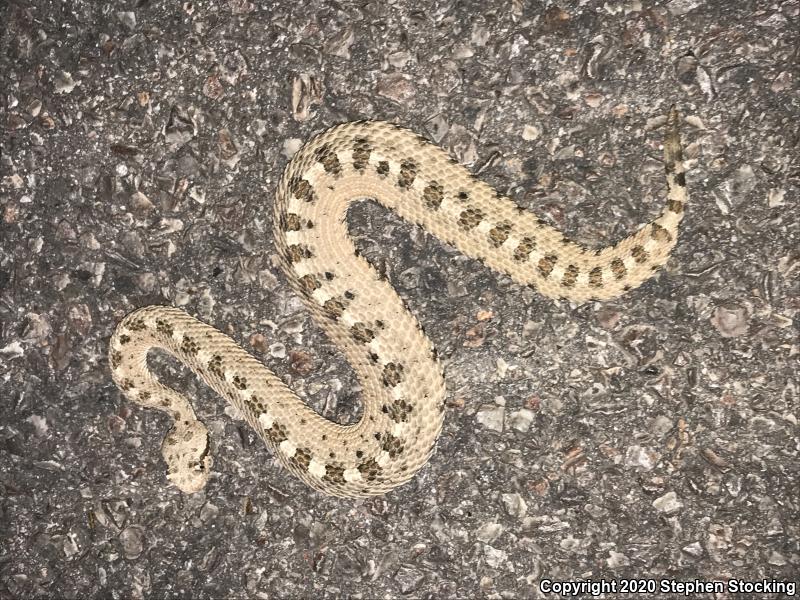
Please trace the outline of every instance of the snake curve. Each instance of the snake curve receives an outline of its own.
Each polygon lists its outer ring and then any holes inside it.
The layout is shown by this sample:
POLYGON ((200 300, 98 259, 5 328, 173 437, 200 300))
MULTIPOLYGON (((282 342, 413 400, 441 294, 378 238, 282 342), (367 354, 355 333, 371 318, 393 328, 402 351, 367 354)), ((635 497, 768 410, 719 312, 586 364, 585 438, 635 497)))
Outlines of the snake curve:
POLYGON ((307 142, 288 163, 277 188, 272 229, 282 268, 317 322, 350 362, 362 386, 363 410, 359 423, 343 426, 322 417, 303 402, 278 377, 226 335, 177 308, 151 305, 131 312, 118 325, 110 340, 109 359, 113 379, 129 400, 166 412, 176 421, 161 445, 169 480, 185 493, 200 491, 207 483, 212 465, 207 429, 197 418, 186 396, 160 383, 147 368, 148 351, 160 348, 178 359, 239 411, 286 468, 316 490, 339 497, 362 497, 383 494, 408 480, 430 459, 444 418, 445 380, 433 345, 389 283, 356 252, 344 222, 350 203, 369 197, 469 256, 548 297, 580 302, 614 298, 643 283, 667 260, 677 238, 687 196, 678 125, 679 115, 673 106, 667 118, 664 148, 667 200, 659 216, 613 246, 595 250, 582 247, 479 180, 443 150, 410 131, 386 122, 362 121, 336 125, 307 142))

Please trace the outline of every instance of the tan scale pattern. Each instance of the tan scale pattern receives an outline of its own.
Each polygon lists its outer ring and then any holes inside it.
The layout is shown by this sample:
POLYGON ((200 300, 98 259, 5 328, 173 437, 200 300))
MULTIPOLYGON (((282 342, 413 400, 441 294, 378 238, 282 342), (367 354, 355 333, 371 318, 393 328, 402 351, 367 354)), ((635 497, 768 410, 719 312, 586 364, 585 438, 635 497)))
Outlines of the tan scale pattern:
POLYGON ((277 190, 274 213, 274 238, 287 276, 317 321, 350 361, 363 387, 363 417, 356 425, 342 426, 320 417, 263 365, 223 333, 176 308, 150 305, 130 313, 118 326, 110 342, 109 359, 114 381, 131 401, 169 413, 176 422, 161 446, 171 481, 185 493, 204 488, 211 468, 207 431, 184 396, 158 382, 147 368, 147 353, 156 347, 174 355, 224 398, 237 407, 287 469, 314 488, 336 496, 356 497, 382 494, 410 479, 429 459, 443 423, 445 382, 434 348, 392 287, 356 252, 346 230, 345 215, 352 201, 370 197, 466 254, 549 297, 579 302, 614 298, 646 281, 667 259, 676 242, 687 196, 678 129, 678 114, 671 109, 664 146, 668 202, 658 217, 615 245, 597 250, 583 248, 471 175, 442 150, 409 131, 385 122, 354 122, 335 126, 307 143, 288 163, 277 190))

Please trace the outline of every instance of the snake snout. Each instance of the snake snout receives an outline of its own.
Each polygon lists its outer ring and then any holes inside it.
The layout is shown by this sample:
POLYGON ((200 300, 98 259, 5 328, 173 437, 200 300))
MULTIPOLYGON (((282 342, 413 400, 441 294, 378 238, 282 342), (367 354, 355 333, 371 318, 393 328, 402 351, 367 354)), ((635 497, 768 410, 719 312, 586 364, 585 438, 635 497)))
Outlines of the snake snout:
POLYGON ((162 445, 162 453, 168 465, 167 478, 175 485, 185 493, 194 493, 204 488, 208 481, 213 463, 213 459, 209 453, 208 431, 200 421, 188 422, 184 421, 176 424, 166 437, 162 445))

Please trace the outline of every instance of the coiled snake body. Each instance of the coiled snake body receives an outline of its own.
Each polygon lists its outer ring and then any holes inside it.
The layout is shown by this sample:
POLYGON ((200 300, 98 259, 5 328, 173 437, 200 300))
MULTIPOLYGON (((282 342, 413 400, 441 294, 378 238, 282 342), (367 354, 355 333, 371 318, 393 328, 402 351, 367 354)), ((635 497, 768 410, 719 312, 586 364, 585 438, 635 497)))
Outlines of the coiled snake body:
POLYGON ((114 381, 131 401, 167 412, 176 422, 161 446, 171 482, 187 493, 204 488, 212 463, 208 450, 208 435, 185 396, 157 381, 146 365, 149 350, 160 347, 177 358, 238 409, 286 468, 315 489, 337 496, 357 497, 381 494, 409 480, 429 459, 443 424, 445 381, 434 347, 392 287, 355 250, 345 226, 345 214, 352 201, 370 197, 469 256, 521 283, 533 286, 546 296, 579 301, 611 299, 643 283, 666 261, 675 243, 687 196, 678 129, 678 114, 673 108, 668 117, 664 149, 667 185, 667 203, 658 217, 615 245, 593 251, 577 244, 474 177, 444 151, 411 132, 386 122, 353 122, 335 126, 312 139, 289 161, 276 192, 273 233, 284 270, 318 323, 351 363, 363 388, 363 413, 360 422, 345 427, 319 416, 260 362, 222 332, 173 307, 149 306, 134 311, 120 322, 111 338, 109 356, 114 381))

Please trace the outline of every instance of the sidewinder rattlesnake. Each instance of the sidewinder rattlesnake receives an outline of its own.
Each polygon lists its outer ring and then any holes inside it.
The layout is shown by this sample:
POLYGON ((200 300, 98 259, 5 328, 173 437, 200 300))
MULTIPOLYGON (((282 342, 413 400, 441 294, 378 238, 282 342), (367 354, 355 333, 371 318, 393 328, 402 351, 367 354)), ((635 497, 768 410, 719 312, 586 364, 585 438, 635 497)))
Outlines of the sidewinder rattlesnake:
POLYGON ((287 164, 276 193, 273 231, 282 266, 318 324, 346 356, 362 385, 363 411, 359 423, 342 426, 315 413, 273 373, 222 332, 171 306, 148 306, 132 312, 119 323, 110 341, 109 359, 114 381, 131 401, 166 412, 176 421, 161 446, 171 481, 185 493, 204 488, 212 465, 206 427, 197 419, 187 397, 160 383, 147 368, 147 353, 159 348, 173 355, 240 411, 285 467, 315 489, 340 497, 361 497, 381 494, 409 480, 429 459, 443 424, 445 383, 435 349, 391 285, 355 251, 344 220, 351 202, 369 197, 469 256, 549 297, 581 302, 614 298, 646 281, 667 259, 676 242, 687 196, 676 109, 667 116, 664 150, 668 201, 658 217, 615 245, 592 251, 565 238, 561 233, 477 179, 447 153, 416 134, 387 122, 365 121, 340 124, 311 139, 287 164))

